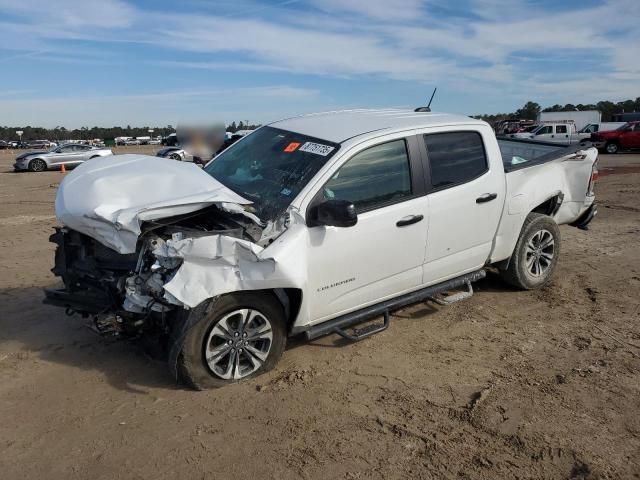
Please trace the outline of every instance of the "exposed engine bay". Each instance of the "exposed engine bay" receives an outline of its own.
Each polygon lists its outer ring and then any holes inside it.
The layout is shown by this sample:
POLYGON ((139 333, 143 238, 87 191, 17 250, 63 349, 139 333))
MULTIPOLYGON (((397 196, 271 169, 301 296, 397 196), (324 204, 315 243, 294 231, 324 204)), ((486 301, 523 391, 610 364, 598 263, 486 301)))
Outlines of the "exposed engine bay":
MULTIPOLYGON (((243 245, 253 245, 257 252, 262 249, 254 242, 269 243, 273 238, 263 238, 263 232, 273 231, 273 225, 263 228, 242 213, 232 213, 215 205, 203 209, 179 216, 144 222, 142 226, 135 253, 123 254, 109 248, 87 235, 66 227, 57 228, 50 240, 57 244, 53 273, 63 280, 66 288, 46 291, 47 303, 66 307, 68 314, 78 313, 86 317, 93 316, 96 330, 103 334, 124 335, 137 335, 146 329, 159 327, 166 331, 174 311, 195 306, 186 304, 164 288, 174 277, 184 262, 180 250, 184 250, 184 245, 197 244, 198 239, 205 239, 210 252, 212 240, 243 245)), ((216 252, 206 254, 215 257, 216 252)))

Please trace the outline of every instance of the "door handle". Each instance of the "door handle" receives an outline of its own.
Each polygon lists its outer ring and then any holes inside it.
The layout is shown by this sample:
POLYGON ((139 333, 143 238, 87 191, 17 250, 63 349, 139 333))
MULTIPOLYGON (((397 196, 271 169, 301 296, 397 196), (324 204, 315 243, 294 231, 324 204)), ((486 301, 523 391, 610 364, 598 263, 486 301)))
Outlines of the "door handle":
POLYGON ((420 222, 425 217, 422 215, 411 215, 404 217, 395 223, 397 227, 402 227, 410 225, 416 223, 420 222))
POLYGON ((476 203, 485 203, 493 200, 497 198, 497 193, 485 193, 476 199, 476 203))

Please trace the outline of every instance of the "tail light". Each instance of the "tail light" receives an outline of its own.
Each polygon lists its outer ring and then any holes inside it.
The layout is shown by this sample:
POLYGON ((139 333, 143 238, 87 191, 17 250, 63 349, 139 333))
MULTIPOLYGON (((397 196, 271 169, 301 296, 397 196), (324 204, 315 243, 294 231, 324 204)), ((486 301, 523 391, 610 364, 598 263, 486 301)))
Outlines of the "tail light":
POLYGON ((594 187, 595 183, 599 178, 599 172, 597 166, 597 162, 595 162, 592 168, 591 176, 588 187, 588 195, 594 195, 594 187))

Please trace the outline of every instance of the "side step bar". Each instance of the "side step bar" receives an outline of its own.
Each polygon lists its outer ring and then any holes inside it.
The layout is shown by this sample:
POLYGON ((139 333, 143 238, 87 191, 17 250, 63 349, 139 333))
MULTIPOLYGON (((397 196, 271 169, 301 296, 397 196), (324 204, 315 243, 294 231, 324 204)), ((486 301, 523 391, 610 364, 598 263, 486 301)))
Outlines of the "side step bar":
MULTIPOLYGON (((380 332, 386 330, 389 324, 389 312, 407 305, 427 300, 433 300, 435 295, 466 285, 470 288, 471 283, 486 277, 486 273, 483 269, 413 292, 358 310, 310 327, 304 333, 307 339, 312 340, 329 334, 336 333, 350 340, 359 340, 380 332), (344 330, 365 322, 380 315, 384 315, 384 323, 380 325, 373 325, 359 329, 350 334, 344 330)), ((473 293, 472 292, 462 292, 463 297, 455 300, 467 298, 473 293)), ((448 304, 453 302, 449 300, 448 304)), ((454 294, 453 297, 459 294, 454 294)))

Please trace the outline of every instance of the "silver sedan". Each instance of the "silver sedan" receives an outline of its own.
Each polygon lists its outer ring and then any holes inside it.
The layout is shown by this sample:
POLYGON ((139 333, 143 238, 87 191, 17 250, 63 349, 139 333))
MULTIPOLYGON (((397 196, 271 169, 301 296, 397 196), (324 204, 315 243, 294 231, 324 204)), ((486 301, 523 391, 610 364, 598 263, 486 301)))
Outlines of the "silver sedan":
POLYGON ((47 151, 30 151, 17 156, 14 165, 14 171, 23 171, 27 170, 37 172, 53 169, 59 169, 63 166, 72 168, 90 159, 113 155, 113 152, 107 148, 101 148, 80 144, 65 144, 47 151))

